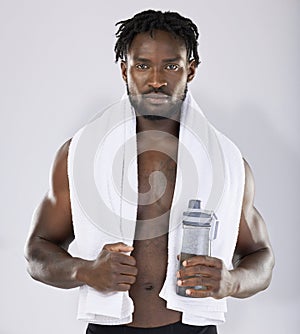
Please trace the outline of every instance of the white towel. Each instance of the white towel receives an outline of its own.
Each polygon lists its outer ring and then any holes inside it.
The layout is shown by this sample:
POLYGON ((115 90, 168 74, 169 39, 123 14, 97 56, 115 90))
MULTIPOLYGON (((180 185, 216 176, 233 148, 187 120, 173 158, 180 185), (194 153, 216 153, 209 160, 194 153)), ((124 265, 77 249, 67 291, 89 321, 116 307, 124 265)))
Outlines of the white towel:
MULTIPOLYGON (((211 246, 212 255, 222 259, 227 267, 231 268, 231 261, 237 239, 244 185, 244 169, 242 157, 236 146, 209 123, 189 93, 181 110, 176 182, 170 215, 167 276, 159 297, 166 299, 168 308, 182 312, 182 322, 194 325, 218 324, 225 321, 224 314, 226 310, 226 299, 218 300, 211 298, 191 298, 178 296, 175 291, 178 266, 177 256, 180 252, 182 232, 181 224, 182 214, 188 204, 189 199, 200 199, 205 209, 214 210, 220 222, 218 236, 211 246)), ((134 235, 138 200, 136 129, 135 113, 126 95, 120 101, 108 108, 75 134, 70 145, 68 163, 70 194, 74 231, 80 257, 94 260, 101 250, 104 244, 122 241, 132 246, 134 235)), ((134 306, 128 292, 118 292, 106 294, 98 292, 87 286, 82 286, 80 292, 78 318, 95 323, 117 325, 131 322, 134 306)))

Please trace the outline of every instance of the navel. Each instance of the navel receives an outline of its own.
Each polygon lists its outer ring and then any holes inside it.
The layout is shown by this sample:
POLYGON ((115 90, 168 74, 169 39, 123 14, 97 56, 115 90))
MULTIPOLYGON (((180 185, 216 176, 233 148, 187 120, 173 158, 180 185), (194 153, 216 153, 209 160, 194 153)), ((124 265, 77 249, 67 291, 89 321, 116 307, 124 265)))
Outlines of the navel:
POLYGON ((144 288, 146 291, 150 291, 154 290, 154 285, 151 283, 145 283, 144 286, 144 288))

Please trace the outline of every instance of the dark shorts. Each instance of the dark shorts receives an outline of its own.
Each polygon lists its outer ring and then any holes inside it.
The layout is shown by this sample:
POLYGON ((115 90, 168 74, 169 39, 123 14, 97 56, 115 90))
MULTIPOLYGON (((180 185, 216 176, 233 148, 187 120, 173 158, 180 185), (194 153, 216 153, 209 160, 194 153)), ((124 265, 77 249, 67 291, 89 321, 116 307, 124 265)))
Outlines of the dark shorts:
POLYGON ((132 327, 124 325, 103 325, 89 324, 87 329, 86 334, 137 334, 141 333, 150 334, 217 334, 216 326, 211 325, 209 326, 194 326, 183 324, 180 321, 176 323, 159 327, 149 328, 144 328, 132 327))

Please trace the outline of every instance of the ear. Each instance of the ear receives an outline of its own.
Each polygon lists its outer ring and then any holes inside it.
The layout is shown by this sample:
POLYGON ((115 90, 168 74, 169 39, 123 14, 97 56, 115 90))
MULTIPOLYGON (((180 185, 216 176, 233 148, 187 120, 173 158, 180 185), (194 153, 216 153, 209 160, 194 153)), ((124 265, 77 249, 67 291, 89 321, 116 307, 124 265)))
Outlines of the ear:
POLYGON ((122 60, 120 64, 121 68, 122 77, 125 82, 127 83, 127 62, 122 60))
POLYGON ((189 60, 188 69, 188 73, 187 82, 191 82, 195 76, 196 72, 196 64, 194 59, 190 61, 189 60))

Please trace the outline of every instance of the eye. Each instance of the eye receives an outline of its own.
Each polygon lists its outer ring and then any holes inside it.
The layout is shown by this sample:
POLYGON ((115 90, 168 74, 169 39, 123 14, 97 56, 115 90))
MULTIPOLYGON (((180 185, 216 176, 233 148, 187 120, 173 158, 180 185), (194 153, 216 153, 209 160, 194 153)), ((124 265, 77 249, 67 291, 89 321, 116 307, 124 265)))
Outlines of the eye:
POLYGON ((168 66, 167 64, 165 68, 168 70, 175 71, 177 71, 179 69, 179 65, 175 64, 168 64, 168 66))
POLYGON ((138 64, 137 63, 136 68, 140 70, 145 70, 149 68, 149 66, 145 64, 138 64))

